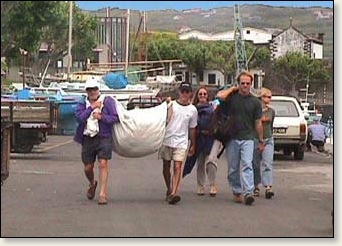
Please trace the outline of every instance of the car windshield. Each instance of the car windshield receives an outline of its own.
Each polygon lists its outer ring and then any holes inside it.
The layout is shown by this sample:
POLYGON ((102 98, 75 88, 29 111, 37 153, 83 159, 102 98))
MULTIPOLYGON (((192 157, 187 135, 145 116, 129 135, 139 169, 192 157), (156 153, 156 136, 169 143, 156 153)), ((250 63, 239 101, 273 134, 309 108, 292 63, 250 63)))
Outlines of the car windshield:
POLYGON ((275 110, 275 116, 282 117, 298 117, 299 115, 299 113, 296 106, 294 102, 290 101, 272 101, 271 104, 275 110))

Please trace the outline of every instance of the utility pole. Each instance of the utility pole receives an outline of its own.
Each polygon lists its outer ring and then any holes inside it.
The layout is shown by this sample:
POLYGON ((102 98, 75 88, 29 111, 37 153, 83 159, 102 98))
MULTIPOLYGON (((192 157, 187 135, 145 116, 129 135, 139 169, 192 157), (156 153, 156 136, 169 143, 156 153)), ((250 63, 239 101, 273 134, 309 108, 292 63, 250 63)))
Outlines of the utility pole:
POLYGON ((72 56, 71 52, 72 44, 72 19, 73 5, 73 1, 70 1, 69 4, 69 33, 68 50, 68 62, 67 75, 67 79, 70 80, 71 69, 72 63, 72 56))

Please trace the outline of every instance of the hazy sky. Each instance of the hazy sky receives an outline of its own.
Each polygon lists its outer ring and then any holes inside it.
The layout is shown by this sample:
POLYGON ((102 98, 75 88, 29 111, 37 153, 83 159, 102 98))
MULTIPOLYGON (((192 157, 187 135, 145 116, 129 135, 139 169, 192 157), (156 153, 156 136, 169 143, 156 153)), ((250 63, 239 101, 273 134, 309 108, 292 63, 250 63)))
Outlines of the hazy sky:
POLYGON ((150 1, 76 1, 77 5, 82 9, 87 10, 95 10, 106 7, 111 7, 109 8, 117 7, 121 9, 144 10, 153 10, 172 9, 181 10, 195 8, 197 7, 206 10, 211 8, 226 7, 230 7, 236 4, 242 5, 243 4, 262 4, 274 6, 304 7, 310 7, 315 6, 328 7, 332 8, 334 4, 333 1, 272 1, 160 1, 156 2, 150 1))

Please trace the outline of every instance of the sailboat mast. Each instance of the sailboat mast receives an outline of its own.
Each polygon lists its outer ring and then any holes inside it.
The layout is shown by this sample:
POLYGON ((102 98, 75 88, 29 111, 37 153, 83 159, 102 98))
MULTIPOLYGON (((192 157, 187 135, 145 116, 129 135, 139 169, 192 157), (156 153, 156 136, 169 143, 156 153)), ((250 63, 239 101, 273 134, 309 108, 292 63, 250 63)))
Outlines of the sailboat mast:
POLYGON ((125 64, 125 75, 127 78, 128 70, 128 65, 129 53, 128 55, 129 51, 129 31, 130 15, 130 11, 128 8, 127 12, 126 33, 126 47, 125 64))
POLYGON ((71 69, 72 61, 72 56, 71 52, 72 44, 72 19, 73 5, 73 1, 70 1, 69 4, 69 33, 68 50, 68 60, 67 75, 67 79, 70 80, 71 69))

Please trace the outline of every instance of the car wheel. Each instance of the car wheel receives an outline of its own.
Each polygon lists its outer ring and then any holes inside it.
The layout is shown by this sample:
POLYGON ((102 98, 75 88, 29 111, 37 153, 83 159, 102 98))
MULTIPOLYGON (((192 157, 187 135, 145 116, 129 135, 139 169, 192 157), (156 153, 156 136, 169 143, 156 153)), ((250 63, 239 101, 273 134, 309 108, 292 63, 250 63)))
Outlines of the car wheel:
POLYGON ((284 148, 283 150, 283 154, 287 156, 291 155, 292 151, 290 148, 284 148))
POLYGON ((298 146, 298 148, 297 146, 294 150, 294 159, 297 160, 303 160, 304 158, 304 152, 303 148, 302 148, 298 146))

